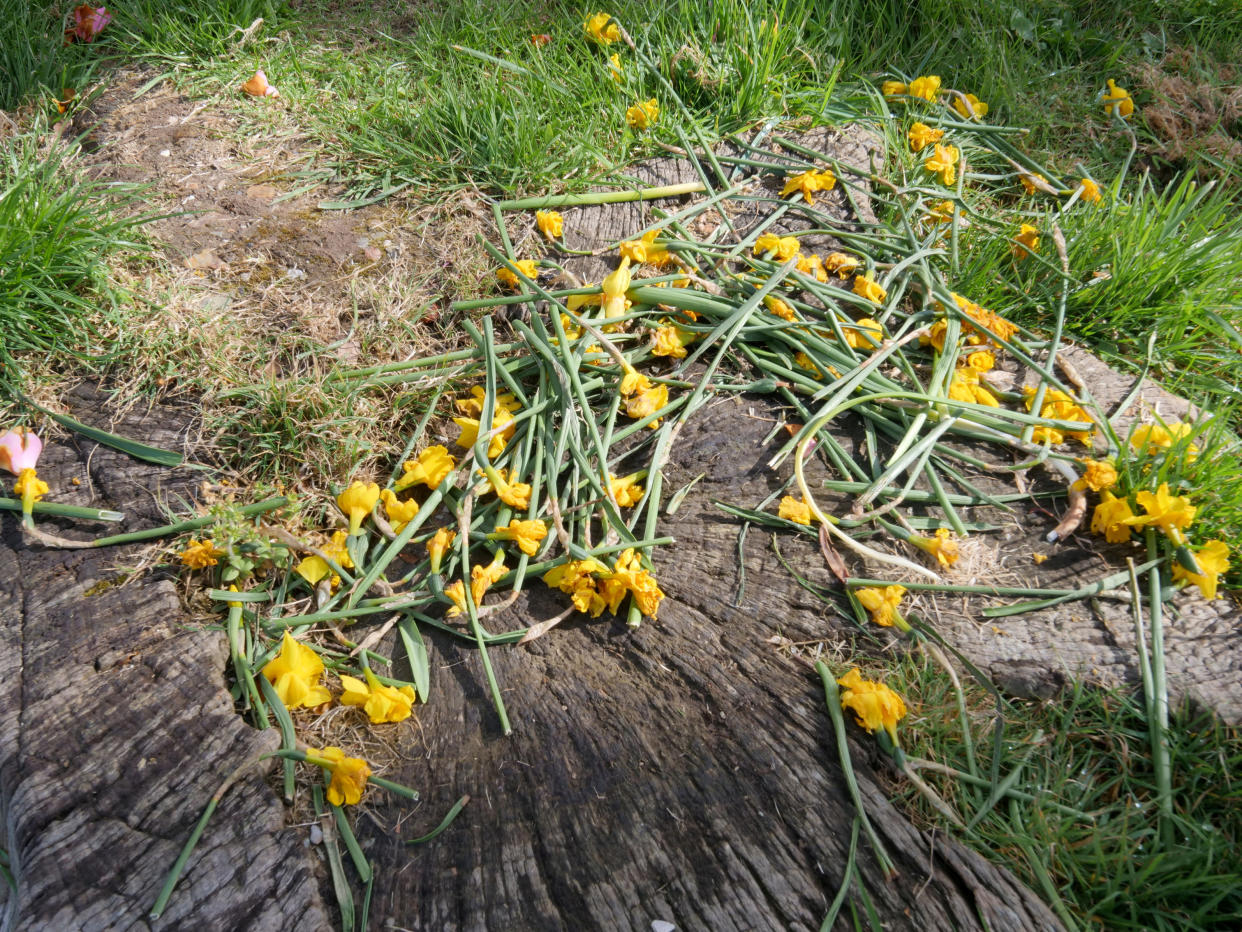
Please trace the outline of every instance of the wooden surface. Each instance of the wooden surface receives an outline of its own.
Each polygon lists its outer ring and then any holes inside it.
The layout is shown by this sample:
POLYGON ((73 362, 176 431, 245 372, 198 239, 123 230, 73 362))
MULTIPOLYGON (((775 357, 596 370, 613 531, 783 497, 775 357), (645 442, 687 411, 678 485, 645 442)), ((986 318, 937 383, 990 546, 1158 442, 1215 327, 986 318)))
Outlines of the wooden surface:
MULTIPOLYGON (((232 788, 210 824, 162 921, 152 924, 146 918, 170 868, 212 793, 237 764, 276 744, 274 732, 258 733, 236 716, 223 679, 228 653, 222 634, 187 626, 172 581, 149 571, 126 583, 126 571, 138 563, 138 547, 51 552, 23 542, 16 518, 8 512, 0 521, 0 843, 12 860, 19 888, 0 902, 0 928, 7 932, 133 929, 287 930, 296 919, 307 929, 326 928, 327 921, 301 833, 284 827, 284 810, 257 768, 232 788)), ((167 523, 159 503, 185 501, 201 474, 142 465, 85 439, 50 442, 38 467, 59 501, 126 511, 125 531, 167 523)), ((69 399, 77 417, 151 443, 181 449, 185 422, 170 412, 138 413, 111 426, 103 417, 104 398, 85 388, 69 399)), ((63 536, 98 537, 117 528, 47 521, 63 536)))

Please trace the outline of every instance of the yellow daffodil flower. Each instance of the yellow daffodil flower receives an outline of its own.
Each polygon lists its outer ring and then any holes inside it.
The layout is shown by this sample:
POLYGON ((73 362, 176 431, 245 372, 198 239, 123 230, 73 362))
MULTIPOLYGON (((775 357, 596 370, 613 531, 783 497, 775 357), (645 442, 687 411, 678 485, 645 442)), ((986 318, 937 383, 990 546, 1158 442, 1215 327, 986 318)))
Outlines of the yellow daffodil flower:
POLYGON ((981 384, 979 371, 969 366, 959 366, 954 372, 948 391, 948 397, 953 400, 984 405, 991 407, 1000 407, 999 401, 985 386, 981 384))
POLYGON ((324 669, 324 664, 316 652, 293 638, 287 628, 283 634, 281 652, 263 667, 261 672, 270 682, 284 705, 290 709, 302 707, 313 708, 331 701, 331 692, 319 682, 324 669))
POLYGON ((822 379, 823 373, 805 351, 799 351, 795 356, 794 360, 796 365, 812 374, 815 379, 822 379))
POLYGON ((1009 341, 1018 331, 1018 326, 1001 317, 994 312, 975 303, 956 293, 952 293, 955 303, 960 311, 976 326, 971 328, 977 331, 980 338, 995 342, 992 334, 1002 340, 1009 341))
POLYGON ((530 484, 515 481, 515 474, 511 473, 507 479, 499 470, 495 470, 496 476, 490 476, 492 489, 504 503, 517 510, 527 510, 530 506, 530 498, 533 489, 530 484))
POLYGON ((1118 481, 1118 473, 1113 462, 1106 460, 1096 460, 1088 458, 1079 461, 1085 466, 1084 475, 1073 484, 1074 489, 1102 492, 1111 490, 1118 481))
POLYGON ((852 348, 869 352, 875 349, 883 340, 883 326, 877 321, 870 318, 863 318, 850 324, 842 324, 842 330, 847 344, 852 348))
MULTIPOLYGON (((295 572, 305 580, 310 586, 315 587, 319 582, 330 574, 331 569, 328 563, 321 557, 317 555, 309 555, 301 560, 294 568, 295 572)), ((334 575, 330 585, 334 590, 339 584, 339 577, 334 575)))
POLYGON ((1172 542, 1179 545, 1185 542, 1181 532, 1189 528, 1194 519, 1197 510, 1195 506, 1191 505, 1188 496, 1171 496, 1167 482, 1161 484, 1155 493, 1148 491, 1140 491, 1135 497, 1137 504, 1145 510, 1145 515, 1132 517, 1126 520, 1127 524, 1140 527, 1153 525, 1159 528, 1172 542))
POLYGON ((344 674, 339 677, 343 690, 340 701, 343 706, 362 707, 373 724, 392 723, 403 721, 411 715, 412 707, 417 695, 411 686, 393 687, 382 684, 371 670, 364 668, 365 682, 344 674))
POLYGON ((967 358, 967 366, 972 369, 980 373, 984 373, 993 370, 995 366, 995 357, 993 353, 987 350, 978 350, 969 354, 967 358))
POLYGON ((443 445, 436 445, 423 450, 415 461, 406 461, 403 467, 403 475, 394 485, 394 491, 399 492, 420 482, 433 491, 455 467, 456 460, 443 445))
MULTIPOLYGON (((1193 426, 1180 422, 1170 422, 1166 424, 1157 423, 1141 425, 1134 429, 1129 441, 1132 448, 1149 456, 1157 455, 1184 441, 1193 434, 1193 426)), ((1198 448, 1194 443, 1187 443, 1185 457, 1188 462, 1192 462, 1197 458, 1198 448)))
POLYGON ((448 527, 438 529, 431 539, 427 541, 426 546, 430 559, 431 570, 435 573, 439 573, 444 556, 450 549, 457 533, 448 527))
POLYGON ((919 340, 921 346, 931 345, 937 353, 942 353, 944 350, 945 342, 947 334, 947 322, 943 320, 938 320, 928 329, 926 334, 920 335, 919 340))
POLYGON ((795 236, 780 237, 774 234, 764 233, 757 238, 753 247, 753 254, 760 255, 770 252, 774 253, 776 259, 782 262, 787 261, 799 252, 799 242, 795 236))
MULTIPOLYGON (((1089 425, 1088 430, 1064 432, 1070 436, 1087 446, 1091 446, 1091 434, 1094 429, 1094 424, 1089 414, 1065 393, 1057 389, 1046 389, 1039 416, 1048 419, 1077 422, 1089 425)), ((1048 438, 1053 444, 1063 442, 1063 431, 1048 427, 1037 427, 1032 435, 1039 443, 1048 438)), ((1025 405, 1028 411, 1032 410, 1036 388, 1027 385, 1023 390, 1025 397, 1025 405)))
POLYGON ((647 101, 639 103, 628 108, 625 115, 627 123, 632 127, 639 130, 646 130, 657 122, 659 115, 659 107, 657 99, 653 98, 647 101))
POLYGON ((443 589, 443 594, 453 603, 446 612, 446 617, 453 617, 458 616, 466 612, 466 608, 464 584, 462 580, 458 580, 443 589))
MULTIPOLYGON (((514 434, 516 429, 512 413, 502 405, 497 404, 494 408, 492 426, 493 434, 488 444, 487 456, 490 460, 498 457, 514 434)), ((461 432, 455 443, 462 449, 472 449, 478 440, 480 421, 476 418, 454 417, 453 421, 457 424, 461 432)))
POLYGON ((854 669, 836 681, 844 690, 840 697, 841 706, 854 712, 858 723, 870 733, 882 728, 888 733, 894 745, 898 744, 896 724, 908 713, 902 697, 884 684, 863 680, 858 669, 854 669))
POLYGON ((1102 194, 1099 185, 1090 178, 1085 177, 1081 179, 1078 191, 1082 201, 1090 203, 1096 203, 1102 201, 1102 194))
MULTIPOLYGON (((626 414, 635 419, 644 419, 668 404, 668 386, 664 384, 653 385, 645 376, 630 368, 623 378, 619 391, 625 400, 626 414)), ((653 421, 650 426, 654 428, 658 425, 658 421, 653 421)))
POLYGON ((321 749, 307 748, 307 761, 328 770, 332 775, 330 784, 326 795, 329 803, 334 806, 355 805, 359 803, 372 769, 364 759, 347 757, 339 747, 328 746, 321 749))
POLYGON ((345 569, 354 569, 354 564, 348 552, 347 545, 347 533, 343 530, 338 530, 333 533, 329 541, 322 546, 322 551, 338 565, 345 569))
MULTIPOLYGON (((868 612, 873 622, 884 627, 890 627, 903 620, 898 607, 907 590, 902 585, 893 585, 882 588, 865 587, 852 590, 854 595, 868 612)), ((909 626, 902 624, 903 629, 909 626)))
POLYGON ((1090 530, 1104 536, 1109 543, 1125 543, 1131 539, 1130 523, 1134 516, 1126 498, 1118 498, 1109 491, 1105 490, 1101 492, 1101 501, 1094 509, 1090 530))
POLYGON ((959 548, 957 540, 953 538, 951 532, 946 528, 939 528, 931 538, 920 535, 911 535, 908 540, 913 545, 934 557, 942 568, 951 567, 959 557, 959 548))
POLYGON ((494 555, 492 563, 486 565, 476 564, 471 568, 471 595, 476 607, 481 607, 484 596, 488 589, 506 575, 507 570, 504 564, 504 552, 499 550, 494 555))
POLYGON ((1134 105, 1128 91, 1117 85, 1111 78, 1106 81, 1107 90, 1101 93, 1100 100, 1111 113, 1123 118, 1127 118, 1133 113, 1134 105))
POLYGON ((608 478, 610 492, 618 507, 632 507, 641 501, 645 491, 643 486, 638 484, 639 480, 643 477, 644 472, 637 472, 621 478, 616 477, 610 474, 608 478))
POLYGON ((541 233, 550 241, 559 238, 563 235, 563 217, 559 212, 539 210, 536 213, 536 224, 541 233))
POLYGON ((805 526, 809 526, 814 518, 809 505, 803 500, 787 495, 782 498, 779 506, 778 517, 805 526))
POLYGON ((542 521, 534 520, 513 520, 507 526, 496 527, 493 533, 489 535, 490 539, 508 540, 516 542, 521 552, 529 556, 533 556, 538 552, 539 544, 547 537, 547 527, 542 521))
MULTIPOLYGON (((510 290, 516 292, 520 290, 523 284, 516 274, 507 267, 502 267, 495 272, 496 276, 499 282, 510 290)), ((526 278, 533 280, 538 278, 538 268, 535 260, 518 260, 513 263, 526 278)))
POLYGON ((1189 583, 1197 586, 1205 599, 1211 600, 1217 598, 1218 577, 1229 569, 1228 550, 1226 543, 1220 540, 1210 540, 1201 548, 1193 553, 1201 573, 1195 573, 1188 570, 1176 559, 1172 565, 1173 581, 1189 583))
POLYGON ((853 292, 877 304, 883 304, 887 296, 886 290, 874 281, 874 272, 869 271, 864 275, 859 275, 855 277, 853 285, 853 292))
POLYGON ((637 264, 646 264, 658 267, 667 267, 675 262, 674 254, 667 249, 656 245, 655 241, 659 231, 650 230, 638 240, 623 242, 620 247, 620 253, 623 258, 627 257, 637 264))
POLYGON ((213 541, 205 538, 202 542, 191 538, 186 547, 180 554, 180 560, 182 564, 192 569, 204 569, 211 566, 217 566, 218 558, 224 555, 225 551, 216 548, 213 541))
MULTIPOLYGON (((459 398, 454 401, 454 406, 458 413, 468 417, 479 418, 482 413, 486 398, 485 388, 479 384, 471 388, 471 396, 467 398, 459 398)), ((508 392, 497 393, 495 403, 497 407, 503 407, 511 411, 521 410, 521 405, 513 394, 508 392)))
POLYGON ((611 14, 600 12, 588 18, 584 23, 584 29, 588 38, 595 43, 602 45, 609 45, 620 39, 620 27, 611 14))
POLYGON ((958 147, 936 143, 932 154, 924 161, 923 166, 927 171, 939 175, 942 183, 946 186, 952 186, 956 179, 956 166, 960 157, 958 147))
POLYGON ((907 91, 910 96, 920 98, 930 102, 934 100, 941 86, 940 76, 930 75, 917 77, 909 85, 907 91))
POLYGON ((793 307, 786 302, 769 294, 764 299, 764 304, 767 309, 776 316, 791 322, 797 319, 793 307))
POLYGON ((1038 228, 1033 225, 1022 223, 1019 232, 1014 238, 1016 242, 1012 249, 1015 259, 1023 259, 1038 250, 1040 239, 1038 228))
POLYGON ((620 265, 604 279, 601 285, 604 297, 603 304, 604 316, 610 319, 624 315, 627 305, 625 294, 631 286, 630 258, 622 257, 620 265))
MULTIPOLYGON (((613 584, 614 589, 617 584, 623 586, 625 590, 632 594, 635 604, 643 614, 653 619, 657 617, 659 604, 664 595, 649 572, 642 568, 640 557, 634 549, 627 549, 621 553, 614 566, 612 574, 605 582, 613 584)), ((615 615, 619 603, 610 602, 610 607, 615 615)), ((609 599, 609 594, 604 594, 605 600, 609 599)))
POLYGON ((651 348, 652 355, 656 356, 676 358, 685 358, 687 353, 681 334, 686 333, 673 325, 658 327, 654 332, 651 348))
POLYGON ((818 255, 812 254, 808 256, 799 253, 796 268, 799 273, 813 277, 820 282, 826 282, 828 277, 827 272, 821 260, 818 255))
POLYGON ((779 196, 783 198, 792 193, 801 194, 807 204, 814 204, 813 193, 819 191, 832 191, 837 182, 836 176, 829 170, 809 170, 787 178, 779 196))
POLYGON ((903 82, 892 80, 882 82, 881 90, 884 97, 894 97, 908 93, 908 86, 903 82))
POLYGON ((908 142, 912 151, 916 153, 920 152, 929 145, 939 142, 944 137, 944 129, 933 128, 921 122, 915 122, 910 128, 907 133, 908 142))
POLYGON ((420 508, 419 504, 416 500, 400 501, 392 490, 384 489, 381 493, 381 498, 384 503, 387 519, 394 533, 400 534, 406 526, 417 514, 420 508))
POLYGON ((614 53, 609 56, 609 72, 613 81, 618 84, 622 83, 623 73, 623 66, 619 55, 614 53))
POLYGON ((825 270, 843 279, 856 272, 861 265, 861 261, 855 257, 839 252, 831 252, 824 258, 823 263, 825 270))
POLYGON ((957 113, 965 119, 972 119, 981 120, 989 112, 989 106, 973 94, 967 93, 964 100, 959 95, 954 95, 953 108, 957 113))
POLYGON ((351 536, 359 533, 363 521, 369 516, 380 500, 380 490, 377 484, 354 481, 349 487, 338 495, 336 501, 341 511, 349 517, 349 532, 351 536))
POLYGON ((1027 195, 1034 194, 1040 189, 1039 184, 1047 184, 1047 178, 1041 174, 1037 173, 1021 173, 1019 177, 1020 182, 1027 195))

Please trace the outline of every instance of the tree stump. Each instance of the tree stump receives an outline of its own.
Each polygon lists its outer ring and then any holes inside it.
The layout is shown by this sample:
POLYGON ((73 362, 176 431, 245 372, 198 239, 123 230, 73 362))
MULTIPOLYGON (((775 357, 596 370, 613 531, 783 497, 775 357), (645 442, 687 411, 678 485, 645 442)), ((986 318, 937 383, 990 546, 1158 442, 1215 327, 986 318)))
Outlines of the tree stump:
MULTIPOLYGON (((0 842, 9 855, 17 882, 16 894, 0 885, 0 930, 17 932, 156 928, 285 930, 300 920, 315 930, 329 925, 301 833, 284 827, 284 810, 255 767, 228 792, 187 867, 183 881, 160 923, 146 919, 164 880, 212 793, 236 766, 279 744, 273 731, 255 732, 236 714, 223 677, 229 653, 221 633, 188 626, 172 581, 152 571, 131 572, 142 547, 50 551, 23 541, 17 518, 8 513, 0 540, 0 808, 4 827, 0 842)), ((73 436, 48 444, 39 465, 57 501, 125 511, 122 532, 167 524, 164 506, 184 509, 199 475, 187 467, 173 471, 143 464, 100 445, 73 436)), ((152 444, 182 449, 189 420, 182 413, 159 409, 106 422, 103 394, 85 387, 71 396, 77 418, 152 444)), ((84 539, 116 532, 117 528, 39 520, 62 536, 84 539)))

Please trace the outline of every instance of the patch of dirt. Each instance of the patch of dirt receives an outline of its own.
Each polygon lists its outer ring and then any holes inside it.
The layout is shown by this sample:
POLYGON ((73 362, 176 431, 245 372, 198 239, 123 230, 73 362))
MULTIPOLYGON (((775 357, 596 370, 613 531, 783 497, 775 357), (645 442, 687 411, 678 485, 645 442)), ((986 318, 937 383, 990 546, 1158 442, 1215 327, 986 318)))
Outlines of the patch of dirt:
POLYGON ((1195 163, 1207 158, 1235 166, 1242 162, 1242 91, 1236 66, 1216 63, 1193 49, 1175 46, 1156 64, 1140 64, 1134 71, 1138 84, 1153 97, 1154 101, 1141 107, 1142 118, 1156 137, 1153 153, 1173 163, 1195 163))
MULTIPOLYGON (((169 283, 187 304, 212 312, 252 318, 259 339, 281 329, 326 349, 342 364, 368 363, 404 357, 427 342, 407 326, 436 313, 483 277, 473 240, 483 221, 470 212, 412 206, 397 198, 355 210, 322 210, 319 203, 345 192, 331 186, 300 193, 315 155, 310 143, 276 117, 257 130, 243 110, 189 99, 164 82, 138 95, 151 76, 144 72, 121 73, 93 105, 76 116, 68 132, 87 135, 89 163, 100 178, 149 185, 146 207, 163 215, 148 228, 173 267, 169 283), (368 333, 392 329, 395 323, 405 338, 366 348, 368 333)), ((240 100, 241 106, 280 108, 279 99, 240 100)), ((296 368, 292 359, 274 360, 284 372, 296 368)))

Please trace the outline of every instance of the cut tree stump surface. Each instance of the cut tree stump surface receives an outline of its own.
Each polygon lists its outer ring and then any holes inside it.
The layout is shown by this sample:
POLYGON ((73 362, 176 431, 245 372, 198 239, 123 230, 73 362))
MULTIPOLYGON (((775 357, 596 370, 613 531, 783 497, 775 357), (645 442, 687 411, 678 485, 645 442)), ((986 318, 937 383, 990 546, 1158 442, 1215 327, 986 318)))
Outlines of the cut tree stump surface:
MULTIPOLYGON (((162 920, 146 919, 166 876, 212 793, 236 766, 277 744, 275 731, 257 732, 236 715, 223 678, 228 655, 222 633, 187 626, 173 582, 149 571, 125 582, 142 547, 50 551, 23 541, 16 517, 6 512, 0 544, 0 790, 1 844, 10 857, 19 888, 0 903, 0 928, 7 932, 68 932, 72 930, 215 929, 286 930, 297 922, 312 930, 329 926, 302 833, 284 827, 284 809, 255 767, 229 791, 210 823, 162 920)), ((184 510, 201 473, 145 465, 78 436, 48 443, 38 467, 59 502, 125 511, 122 526, 40 521, 47 530, 82 539, 167 524, 163 503, 184 510)), ((112 424, 100 416, 104 396, 84 387, 67 399, 78 418, 149 443, 180 450, 185 444, 185 416, 165 410, 127 416, 112 424)))

